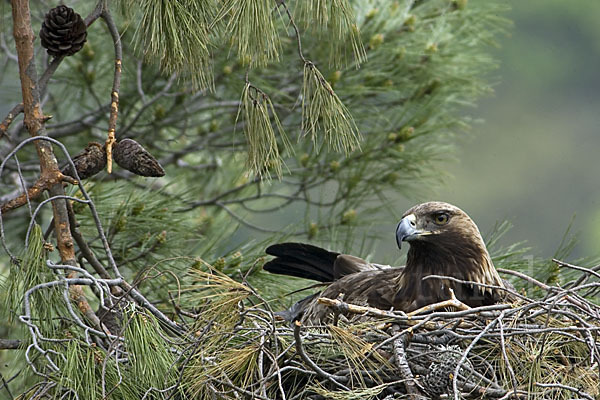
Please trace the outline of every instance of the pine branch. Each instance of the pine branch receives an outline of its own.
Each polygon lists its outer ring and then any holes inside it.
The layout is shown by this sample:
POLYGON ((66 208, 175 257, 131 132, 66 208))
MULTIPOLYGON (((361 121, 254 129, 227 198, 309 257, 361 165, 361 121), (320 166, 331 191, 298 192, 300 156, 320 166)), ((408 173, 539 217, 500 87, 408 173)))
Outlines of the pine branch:
POLYGON ((226 27, 228 38, 236 46, 239 59, 247 66, 254 67, 266 66, 269 62, 279 61, 280 39, 272 15, 274 0, 228 0, 223 6, 217 19, 222 18, 227 15, 228 19, 226 27))
POLYGON ((218 27, 214 25, 214 18, 218 4, 214 0, 183 2, 175 1, 163 2, 152 0, 129 0, 123 3, 127 8, 126 12, 132 17, 138 9, 142 15, 133 19, 138 21, 134 37, 136 48, 144 53, 146 61, 157 64, 168 73, 177 73, 189 79, 194 87, 204 89, 213 87, 212 59, 209 49, 218 27))
POLYGON ((23 344, 21 340, 15 339, 0 339, 0 350, 5 349, 20 349, 22 345, 23 344))
POLYGON ((349 43, 357 67, 367 60, 367 55, 364 47, 362 43, 353 8, 348 0, 333 0, 329 1, 299 1, 297 5, 299 18, 305 22, 305 29, 309 29, 318 34, 319 36, 328 38, 329 48, 329 59, 330 65, 337 67, 342 66, 346 58, 344 52, 347 45, 349 43))
POLYGON ((276 136, 272 124, 274 124, 285 148, 290 150, 290 146, 280 121, 276 113, 272 102, 267 94, 247 81, 242 94, 237 120, 243 111, 244 131, 247 139, 248 147, 247 166, 249 170, 260 177, 264 176, 270 179, 270 171, 274 171, 278 178, 282 176, 282 168, 283 162, 279 150, 276 136))
MULTIPOLYGON (((25 125, 32 137, 45 135, 44 120, 40 100, 40 93, 37 80, 36 67, 33 48, 34 36, 31 26, 29 0, 12 0, 14 34, 17 51, 25 118, 24 119, 25 125)), ((66 207, 64 200, 53 201, 53 208, 58 247, 62 262, 66 264, 76 265, 73 242, 70 232, 66 207)), ((51 196, 65 196, 62 180, 54 178, 61 175, 53 150, 49 142, 45 141, 36 141, 35 143, 40 163, 42 179, 52 183, 47 187, 51 196)))
POLYGON ((304 66, 304 77, 302 103, 302 129, 305 135, 309 135, 318 150, 321 146, 317 138, 320 131, 324 136, 324 140, 333 150, 347 154, 360 149, 360 134, 352 116, 320 72, 312 62, 307 62, 304 66))

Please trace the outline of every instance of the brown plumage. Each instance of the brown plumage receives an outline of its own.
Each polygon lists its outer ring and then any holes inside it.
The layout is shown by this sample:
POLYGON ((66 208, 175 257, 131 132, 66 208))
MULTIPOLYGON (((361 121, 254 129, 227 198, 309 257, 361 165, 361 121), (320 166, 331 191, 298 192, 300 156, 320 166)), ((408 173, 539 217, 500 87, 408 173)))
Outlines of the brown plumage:
MULTIPOLYGON (((319 294, 324 297, 335 298, 342 293, 346 302, 386 309, 391 308, 408 312, 429 304, 445 300, 451 297, 448 288, 453 289, 457 298, 471 307, 493 304, 502 300, 505 291, 442 279, 433 278, 425 279, 428 275, 440 275, 504 288, 506 284, 499 276, 492 262, 478 228, 468 215, 457 207, 444 202, 430 202, 417 205, 405 212, 396 230, 396 237, 399 248, 404 240, 410 244, 405 267, 394 268, 370 263, 356 257, 332 252, 310 245, 295 243, 286 243, 270 246, 266 252, 277 257, 265 264, 264 269, 274 273, 300 277, 332 283, 319 294)), ((326 322, 331 309, 316 302, 316 295, 302 300, 287 311, 286 317, 291 319, 300 318, 314 322, 326 322)))

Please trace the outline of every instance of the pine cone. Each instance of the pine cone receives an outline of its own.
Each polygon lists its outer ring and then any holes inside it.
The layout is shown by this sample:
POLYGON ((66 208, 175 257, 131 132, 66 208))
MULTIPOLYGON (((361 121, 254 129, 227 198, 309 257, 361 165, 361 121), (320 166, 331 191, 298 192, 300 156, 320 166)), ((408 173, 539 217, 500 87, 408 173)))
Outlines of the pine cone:
POLYGON ((165 175, 165 171, 155 158, 138 143, 131 139, 123 139, 116 144, 113 149, 113 157, 116 163, 121 167, 140 176, 151 177, 160 177, 165 175))
MULTIPOLYGON (((86 179, 98 173, 105 168, 107 161, 106 153, 104 147, 100 143, 94 142, 90 142, 84 150, 73 158, 73 162, 75 166, 80 179, 86 179)), ((62 174, 76 178, 69 164, 62 170, 62 174)))
POLYGON ((70 56, 81 50, 86 40, 87 35, 86 26, 80 15, 71 8, 64 5, 59 5, 49 11, 46 15, 40 31, 41 45, 46 48, 49 55, 56 56, 70 56))
POLYGON ((447 347, 441 346, 437 349, 435 361, 429 366, 429 370, 423 382, 427 391, 432 397, 437 399, 441 395, 449 392, 452 387, 452 378, 457 365, 462 356, 462 351, 460 347, 455 345, 452 345, 447 347))

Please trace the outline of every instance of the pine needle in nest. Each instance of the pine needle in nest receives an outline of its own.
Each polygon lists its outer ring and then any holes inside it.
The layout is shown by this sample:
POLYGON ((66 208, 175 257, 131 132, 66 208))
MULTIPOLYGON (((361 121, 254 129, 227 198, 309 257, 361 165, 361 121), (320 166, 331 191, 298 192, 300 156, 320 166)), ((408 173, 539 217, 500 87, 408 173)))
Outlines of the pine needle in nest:
POLYGON ((239 319, 239 306, 252 292, 249 288, 242 283, 236 281, 225 274, 215 269, 209 264, 202 261, 196 264, 197 268, 192 268, 189 273, 194 282, 192 284, 182 288, 182 295, 187 297, 187 302, 195 305, 198 317, 195 325, 201 328, 207 323, 221 325, 223 329, 231 328, 239 319), (201 264, 205 266, 206 270, 200 269, 201 264))
POLYGON ((385 375, 385 369, 391 368, 391 364, 376 351, 372 351, 375 344, 367 342, 366 340, 353 333, 351 327, 347 328, 333 325, 328 325, 328 329, 335 343, 337 348, 343 355, 344 361, 348 368, 350 380, 357 380, 362 386, 366 386, 364 378, 366 377, 377 384, 381 384, 385 375))

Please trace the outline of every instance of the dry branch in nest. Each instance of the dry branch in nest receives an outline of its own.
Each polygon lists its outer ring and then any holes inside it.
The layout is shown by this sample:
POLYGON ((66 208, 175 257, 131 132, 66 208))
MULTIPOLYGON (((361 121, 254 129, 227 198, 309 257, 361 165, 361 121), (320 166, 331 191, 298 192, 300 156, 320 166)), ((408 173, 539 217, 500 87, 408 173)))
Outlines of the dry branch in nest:
MULTIPOLYGON (((221 398, 289 399, 294 398, 326 399, 461 398, 507 399, 512 398, 547 399, 598 398, 600 391, 598 387, 600 350, 597 340, 600 327, 600 307, 581 295, 587 291, 600 288, 593 270, 577 267, 580 277, 567 289, 540 284, 546 295, 538 300, 523 296, 519 303, 469 308, 452 299, 410 314, 348 304, 339 299, 318 299, 332 307, 332 312, 341 314, 336 326, 304 326, 299 323, 276 322, 273 313, 250 287, 244 292, 245 301, 235 296, 242 288, 213 292, 212 305, 219 296, 240 300, 235 308, 231 302, 225 302, 227 310, 215 308, 202 314, 203 326, 194 327, 204 337, 187 369, 187 388, 197 398, 209 398, 216 394, 221 398), (228 313, 228 324, 220 323, 221 311, 228 313)), ((538 282, 528 276, 525 282, 538 282)))

